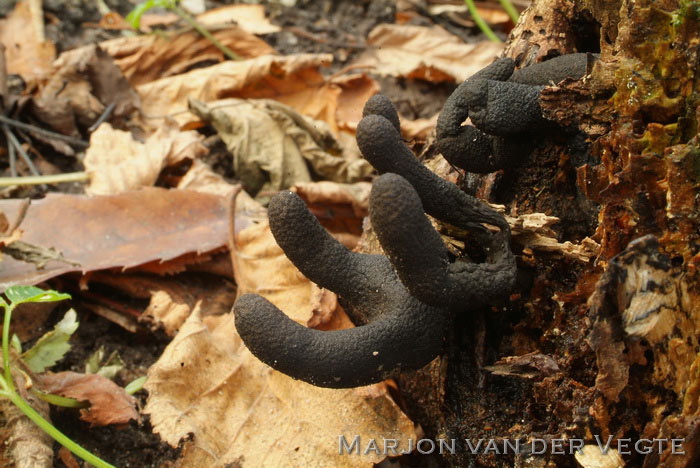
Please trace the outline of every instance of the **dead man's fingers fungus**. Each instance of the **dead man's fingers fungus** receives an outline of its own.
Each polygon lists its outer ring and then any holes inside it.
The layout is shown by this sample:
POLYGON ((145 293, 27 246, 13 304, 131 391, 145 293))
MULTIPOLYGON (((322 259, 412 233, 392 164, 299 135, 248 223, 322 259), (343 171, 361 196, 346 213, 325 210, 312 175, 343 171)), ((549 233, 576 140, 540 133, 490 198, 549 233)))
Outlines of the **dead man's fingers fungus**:
POLYGON ((336 292, 346 306, 369 318, 369 322, 352 329, 333 331, 321 331, 307 328, 295 322, 263 297, 252 294, 243 295, 234 305, 236 327, 244 342, 254 355, 273 368, 290 376, 323 387, 342 388, 366 385, 394 376, 403 369, 418 369, 436 357, 442 349, 448 314, 445 310, 431 307, 413 298, 399 280, 385 256, 352 253, 331 237, 306 208, 302 200, 290 192, 281 192, 271 200, 269 215, 273 235, 292 262, 313 281, 336 292))

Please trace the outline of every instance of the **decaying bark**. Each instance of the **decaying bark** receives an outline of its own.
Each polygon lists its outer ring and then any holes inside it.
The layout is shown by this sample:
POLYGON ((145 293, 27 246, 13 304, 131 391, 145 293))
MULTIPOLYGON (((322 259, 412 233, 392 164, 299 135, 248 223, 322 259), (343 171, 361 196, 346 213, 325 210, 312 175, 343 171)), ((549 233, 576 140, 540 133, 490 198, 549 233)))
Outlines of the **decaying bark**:
MULTIPOLYGON (((685 455, 671 455, 669 443, 662 452, 621 454, 626 466, 692 467, 700 461, 700 144, 697 137, 700 97, 698 2, 663 0, 535 0, 513 33, 506 54, 522 65, 560 54, 576 52, 600 52, 600 59, 584 80, 562 82, 544 89, 540 100, 545 115, 565 127, 545 138, 523 166, 486 179, 478 191, 503 205, 511 217, 541 213, 561 219, 553 226, 559 241, 547 240, 551 250, 528 244, 533 238, 514 237, 520 272, 518 291, 507 304, 458 317, 447 356, 427 369, 402 377, 400 383, 411 413, 431 437, 466 439, 581 439, 595 445, 594 437, 621 439, 684 439, 685 455), (568 241, 571 254, 563 254, 560 246, 568 241)), ((453 455, 442 455, 441 461, 457 466, 594 466, 592 451, 580 456, 551 454, 470 454, 464 445, 453 455)), ((606 462, 619 466, 612 455, 606 462)))

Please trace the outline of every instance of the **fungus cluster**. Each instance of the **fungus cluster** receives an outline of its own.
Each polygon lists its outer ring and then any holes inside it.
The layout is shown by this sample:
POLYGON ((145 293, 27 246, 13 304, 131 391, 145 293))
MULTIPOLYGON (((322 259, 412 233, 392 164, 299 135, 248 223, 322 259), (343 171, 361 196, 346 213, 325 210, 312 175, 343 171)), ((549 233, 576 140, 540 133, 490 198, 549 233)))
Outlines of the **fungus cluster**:
POLYGON ((545 86, 558 83, 567 78, 576 80, 584 76, 598 55, 585 53, 576 53, 560 56, 516 71, 513 59, 503 57, 481 70, 465 81, 453 92, 444 105, 436 126, 437 148, 450 163, 469 172, 488 173, 501 169, 518 162, 532 147, 532 136, 552 128, 553 123, 543 118, 539 102, 539 94, 545 86), (473 125, 462 125, 468 116, 473 125))
POLYGON ((270 202, 268 213, 271 230, 277 242, 295 266, 313 282, 336 293, 357 324, 356 328, 333 331, 321 331, 307 328, 295 322, 263 297, 251 293, 240 297, 234 306, 236 327, 246 345, 261 361, 290 376, 318 386, 338 388, 361 386, 381 381, 407 369, 418 369, 434 359, 441 351, 452 313, 508 295, 515 281, 517 267, 509 245, 510 231, 504 217, 479 200, 468 195, 424 167, 402 141, 399 131, 399 118, 392 103, 382 95, 368 100, 357 130, 357 141, 363 155, 382 175, 374 182, 370 197, 370 219, 386 256, 351 252, 327 233, 297 195, 287 191, 277 194, 270 202), (439 235, 424 213, 473 234, 486 252, 486 262, 472 263, 459 259, 452 261, 439 235), (500 229, 494 234, 480 223, 488 223, 500 229))

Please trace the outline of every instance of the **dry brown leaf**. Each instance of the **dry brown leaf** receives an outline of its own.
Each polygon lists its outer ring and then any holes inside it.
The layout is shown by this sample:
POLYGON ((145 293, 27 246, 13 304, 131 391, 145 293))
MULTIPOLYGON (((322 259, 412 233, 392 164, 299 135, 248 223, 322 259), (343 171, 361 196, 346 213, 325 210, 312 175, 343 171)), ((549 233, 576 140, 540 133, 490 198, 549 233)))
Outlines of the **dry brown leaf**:
POLYGON ((333 235, 347 247, 351 249, 356 246, 362 233, 363 218, 368 215, 368 204, 371 187, 370 182, 360 182, 353 184, 342 184, 326 181, 296 184, 290 189, 301 196, 307 203, 322 225, 328 229, 333 235))
MULTIPOLYGON (((111 103, 115 105, 111 115, 112 119, 122 119, 128 116, 139 107, 139 98, 135 91, 121 73, 110 56, 97 46, 92 45, 62 55, 54 62, 54 72, 46 84, 41 87, 37 95, 32 98, 32 110, 35 116, 57 131, 67 135, 80 136, 79 127, 86 128, 92 125, 111 103)), ((66 145, 48 140, 60 151, 66 145)))
MULTIPOLYGON (((0 435, 3 439, 4 453, 0 458, 0 463, 5 462, 1 466, 12 466, 16 468, 49 468, 53 466, 53 440, 49 435, 30 419, 15 405, 10 402, 6 397, 0 401, 0 410, 5 420, 0 435), (6 454, 13 461, 4 460, 6 454)), ((49 420, 49 405, 31 393, 22 392, 26 402, 43 417, 49 420)), ((13 376, 17 388, 22 389, 26 388, 27 383, 24 375, 14 371, 13 376)))
POLYGON ((413 120, 405 119, 401 119, 401 125, 402 135, 408 140, 427 140, 437 124, 438 114, 436 114, 430 118, 417 119, 413 120))
MULTIPOLYGON (((142 98, 142 109, 147 115, 160 116, 187 112, 189 98, 207 102, 228 97, 255 98, 265 98, 276 99, 284 102, 284 99, 311 100, 315 92, 326 83, 317 67, 329 64, 333 57, 328 54, 299 54, 285 57, 268 55, 243 61, 228 61, 216 65, 161 79, 138 86, 137 90, 142 98)), ((192 116, 179 114, 172 116, 182 123, 192 120, 192 116)))
POLYGON ((180 461, 183 466, 194 467, 222 466, 228 463, 236 463, 242 467, 286 466, 291 467, 350 467, 369 466, 383 459, 382 455, 354 456, 337 454, 338 436, 343 435, 351 439, 357 434, 364 440, 383 437, 404 440, 416 436, 413 425, 392 401, 383 385, 344 390, 317 388, 273 371, 251 355, 236 333, 232 315, 225 315, 213 331, 203 325, 198 308, 186 322, 157 363, 150 368, 146 387, 150 394, 144 413, 149 414, 155 431, 169 444, 175 446, 191 434, 194 440, 187 444, 180 461))
POLYGON ((143 142, 135 141, 130 132, 115 129, 105 122, 91 135, 90 144, 84 160, 85 169, 91 178, 85 189, 87 194, 96 195, 116 194, 154 185, 162 168, 170 164, 175 164, 187 158, 195 159, 203 155, 207 151, 201 142, 202 136, 194 131, 182 132, 169 125, 162 126, 143 142))
POLYGON ((311 171, 317 175, 334 181, 351 183, 369 176, 375 171, 368 162, 361 158, 347 159, 337 155, 340 151, 334 138, 322 122, 309 120, 298 114, 291 108, 275 101, 263 99, 254 100, 228 99, 207 104, 191 100, 191 110, 215 128, 233 156, 233 170, 249 192, 276 191, 290 187, 294 183, 311 181, 311 171))
POLYGON ((233 195, 236 191, 240 189, 240 184, 234 185, 225 181, 221 175, 213 171, 209 165, 196 158, 188 170, 178 183, 177 188, 202 192, 227 198, 233 195))
POLYGON ((267 34, 280 31, 279 27, 269 22, 265 15, 265 6, 261 4, 234 4, 212 9, 196 16, 200 24, 211 25, 231 23, 235 23, 247 32, 254 34, 267 34))
POLYGON ((290 315, 292 319, 304 324, 312 317, 313 288, 311 282, 301 274, 289 260, 275 241, 270 231, 266 210, 244 192, 240 192, 235 198, 235 214, 233 222, 233 243, 231 247, 234 275, 238 289, 238 294, 255 293, 263 295, 269 300, 290 315))
MULTIPOLYGON (((99 46, 113 57, 116 63, 133 86, 137 86, 162 78, 182 74, 197 64, 213 61, 220 61, 224 59, 222 52, 207 39, 192 30, 184 33, 170 33, 165 36, 157 35, 145 35, 115 39, 102 42, 99 46)), ((262 40, 238 27, 229 26, 212 32, 213 36, 223 44, 244 58, 256 57, 268 54, 274 54, 275 50, 262 40)), ((157 116, 163 112, 156 112, 157 116)))
MULTIPOLYGON (((82 289, 89 289, 99 285, 99 290, 111 289, 117 291, 122 295, 138 299, 146 299, 150 302, 139 319, 146 318, 157 328, 162 328, 168 335, 173 336, 189 316, 196 304, 200 303, 205 312, 204 316, 225 314, 231 310, 235 297, 235 289, 228 278, 213 278, 209 276, 199 277, 191 275, 183 275, 163 277, 142 273, 117 274, 110 272, 97 272, 89 276, 82 289)), ((230 273, 226 272, 230 278, 230 273)))
MULTIPOLYGON (((156 260, 163 261, 173 259, 189 252, 208 252, 225 246, 228 238, 227 211, 224 200, 216 196, 185 190, 168 190, 157 188, 145 188, 139 191, 110 196, 96 196, 92 197, 51 193, 44 199, 32 203, 20 228, 24 231, 23 240, 36 245, 55 247, 68 259, 81 264, 77 266, 61 262, 49 262, 43 270, 38 270, 32 265, 7 257, 3 258, 0 270, 0 290, 16 284, 33 284, 70 271, 89 271, 116 267, 127 268, 156 260)), ((11 219, 21 206, 21 200, 1 200, 0 207, 11 219)))
MULTIPOLYGON (((172 446, 191 434, 194 439, 184 447, 181 464, 192 467, 217 466, 236 462, 242 467, 271 466, 311 467, 316 466, 367 466, 385 457, 376 454, 360 457, 337 454, 338 436, 369 438, 385 437, 402 440, 416 436, 414 426, 389 397, 386 386, 381 384, 355 389, 331 389, 319 388, 278 373, 260 362, 246 348, 235 330, 233 316, 229 314, 211 322, 211 329, 202 323, 201 312, 198 308, 186 322, 159 360, 149 371, 146 386, 150 396, 144 412, 149 413, 155 431, 172 446)), ((258 291, 296 320, 306 323, 319 299, 311 283, 297 271, 275 243, 266 222, 265 211, 242 191, 236 199, 233 235, 233 259, 239 294, 258 291)))
POLYGON ((502 52, 504 45, 488 41, 468 44, 438 26, 427 27, 408 25, 381 24, 369 33, 368 42, 372 47, 359 58, 355 65, 373 67, 376 74, 427 80, 433 82, 453 81, 461 82, 490 63, 502 52))
POLYGON ((48 373, 38 377, 42 390, 49 393, 75 399, 82 402, 90 402, 90 407, 86 409, 81 409, 81 419, 89 423, 93 426, 102 426, 112 424, 125 424, 132 420, 140 420, 139 415, 136 409, 136 399, 125 392, 123 388, 103 376, 96 374, 85 374, 66 371, 57 373, 48 373))
POLYGON ((330 86, 337 86, 340 92, 337 95, 336 113, 337 124, 339 128, 354 131, 362 117, 362 110, 367 100, 372 96, 380 91, 380 86, 376 81, 365 74, 351 74, 347 75, 341 75, 334 77, 330 80, 330 86))
POLYGON ((18 74, 27 82, 33 82, 48 76, 53 71, 52 63, 56 55, 55 45, 51 42, 44 40, 42 24, 37 25, 32 14, 29 1, 25 0, 17 3, 13 11, 4 19, 0 20, 0 41, 5 47, 7 73, 12 74, 18 74))
POLYGON ((274 99, 293 108, 303 115, 326 122, 335 134, 341 128, 354 130, 361 117, 361 112, 365 101, 379 90, 379 85, 371 78, 364 74, 339 75, 326 79, 319 72, 319 67, 328 65, 333 56, 325 54, 300 54, 283 57, 269 55, 242 61, 221 63, 210 67, 198 69, 176 76, 172 76, 139 86, 138 90, 142 98, 144 113, 153 116, 171 116, 183 126, 195 118, 188 112, 188 98, 207 103, 223 98, 274 99))

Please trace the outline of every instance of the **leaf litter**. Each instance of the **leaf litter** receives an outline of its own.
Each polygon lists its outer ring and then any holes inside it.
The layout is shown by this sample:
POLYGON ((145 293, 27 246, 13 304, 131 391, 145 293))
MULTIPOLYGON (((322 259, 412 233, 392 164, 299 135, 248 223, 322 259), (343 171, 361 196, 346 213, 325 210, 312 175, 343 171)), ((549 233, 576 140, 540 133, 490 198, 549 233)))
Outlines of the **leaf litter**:
MULTIPOLYGON (((90 195, 52 195, 30 206, 25 221, 3 241, 11 245, 19 238, 63 255, 68 262, 45 259, 42 268, 4 256, 1 261, 0 285, 33 284, 60 276, 61 283, 76 285, 76 299, 135 332, 144 325, 162 329, 174 339, 148 372, 149 399, 143 414, 149 414, 155 431, 173 447, 185 440, 180 462, 189 467, 238 462, 246 466, 355 466, 380 462, 383 456, 341 459, 337 454, 337 434, 358 434, 365 438, 415 438, 419 431, 390 397, 390 382, 353 390, 318 389, 273 371, 250 354, 237 336, 229 310, 236 294, 260 292, 302 324, 326 330, 353 327, 333 293, 320 289, 301 275, 274 242, 263 209, 240 188, 267 195, 286 187, 298 192, 330 232, 349 247, 357 245, 366 211, 371 169, 360 157, 353 136, 365 100, 381 88, 372 75, 455 82, 491 60, 500 50, 489 43, 465 44, 436 27, 380 25, 367 37, 372 49, 350 67, 331 75, 322 71, 332 63, 330 53, 275 54, 275 49, 255 34, 285 35, 291 31, 266 21, 261 5, 229 5, 197 16, 221 42, 246 59, 222 62, 221 52, 193 31, 174 28, 161 34, 123 37, 68 51, 53 62, 53 44, 42 40, 42 31, 25 27, 34 17, 22 1, 9 21, 17 36, 0 35, 2 43, 13 45, 29 33, 23 56, 12 56, 7 69, 32 81, 31 104, 15 115, 37 120, 66 135, 90 140, 83 159, 81 147, 29 131, 33 140, 82 162, 89 177, 85 192, 90 195), (217 140, 225 144, 233 178, 214 172, 206 160, 217 140), (234 196, 236 209, 231 220, 230 260, 221 261, 227 238, 226 203, 234 196), (142 307, 124 307, 104 294, 108 291, 144 302, 142 307), (194 282, 196 273, 223 280, 194 282)), ((132 398, 97 371, 112 377, 121 365, 116 359, 100 365, 104 355, 94 352, 85 373, 42 373, 36 381, 58 393, 92 403, 80 416, 92 424, 121 424, 139 417, 132 398)), ((56 347, 35 369, 44 370, 63 352, 73 323, 70 319, 48 338, 56 347)), ((426 138, 434 125, 433 119, 401 119, 404 136, 426 138)), ((20 210, 18 200, 0 202, 0 209, 11 217, 20 210)), ((168 23, 148 17, 143 24, 168 23)), ((119 30, 118 14, 111 22, 119 30)))

